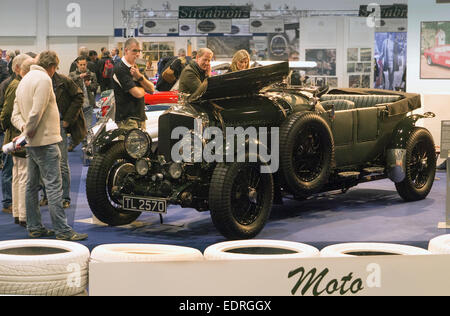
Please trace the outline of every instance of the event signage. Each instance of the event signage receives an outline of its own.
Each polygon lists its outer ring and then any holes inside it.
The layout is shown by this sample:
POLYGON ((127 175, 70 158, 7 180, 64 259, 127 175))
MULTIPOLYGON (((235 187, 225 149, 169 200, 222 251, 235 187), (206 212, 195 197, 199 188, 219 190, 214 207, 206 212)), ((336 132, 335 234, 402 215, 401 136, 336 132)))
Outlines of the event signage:
POLYGON ((250 18, 251 7, 247 6, 179 6, 179 19, 218 19, 220 20, 225 19, 246 19, 250 18))
MULTIPOLYGON (((408 295, 450 295, 450 275, 447 270, 450 265, 450 255, 381 255, 379 256, 344 257, 329 258, 321 257, 290 259, 226 260, 213 260, 165 262, 90 263, 89 292, 91 296, 110 295, 132 296, 136 295, 179 296, 203 296, 206 301, 208 296, 324 296, 328 295, 339 296, 408 295)), ((213 305, 214 311, 223 311, 226 307, 213 305)), ((179 308, 187 308, 185 304, 179 308)))
POLYGON ((283 19, 250 19, 250 33, 280 33, 284 32, 284 23, 283 19))
POLYGON ((201 34, 214 33, 231 33, 232 25, 232 20, 228 19, 224 19, 226 20, 196 20, 196 29, 197 33, 201 34))
POLYGON ((178 19, 147 19, 143 21, 143 34, 175 34, 179 32, 178 19))
MULTIPOLYGON (((380 10, 380 18, 386 19, 391 18, 402 18, 406 19, 408 14, 408 6, 405 4, 396 4, 392 5, 377 5, 379 12, 380 10)), ((360 5, 359 16, 362 17, 368 17, 378 9, 371 5, 360 5)))

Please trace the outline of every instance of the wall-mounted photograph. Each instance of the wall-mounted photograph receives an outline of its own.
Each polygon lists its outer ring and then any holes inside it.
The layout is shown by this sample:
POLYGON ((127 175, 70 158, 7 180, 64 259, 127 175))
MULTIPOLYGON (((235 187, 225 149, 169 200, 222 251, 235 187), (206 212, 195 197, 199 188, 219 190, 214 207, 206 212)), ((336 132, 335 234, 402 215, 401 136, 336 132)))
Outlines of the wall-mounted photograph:
POLYGON ((437 21, 435 22, 421 22, 421 49, 420 72, 420 79, 450 79, 450 21, 437 21))
POLYGON ((379 89, 392 90, 396 91, 400 90, 405 91, 406 87, 406 67, 407 45, 407 32, 377 32, 375 35, 375 66, 374 87, 379 89))
POLYGON ((319 75, 332 76, 336 76, 336 49, 305 49, 305 57, 306 61, 313 61, 317 63, 317 67, 313 69, 307 71, 307 75, 319 75))

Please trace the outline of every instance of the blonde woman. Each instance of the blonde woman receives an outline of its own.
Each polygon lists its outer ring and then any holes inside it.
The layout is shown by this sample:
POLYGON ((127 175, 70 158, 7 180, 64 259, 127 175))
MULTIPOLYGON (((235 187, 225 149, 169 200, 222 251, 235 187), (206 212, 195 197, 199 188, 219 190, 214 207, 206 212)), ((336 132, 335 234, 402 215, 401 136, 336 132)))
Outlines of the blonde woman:
POLYGON ((249 69, 250 67, 250 57, 249 53, 245 50, 238 50, 234 55, 231 63, 229 72, 231 72, 249 69))

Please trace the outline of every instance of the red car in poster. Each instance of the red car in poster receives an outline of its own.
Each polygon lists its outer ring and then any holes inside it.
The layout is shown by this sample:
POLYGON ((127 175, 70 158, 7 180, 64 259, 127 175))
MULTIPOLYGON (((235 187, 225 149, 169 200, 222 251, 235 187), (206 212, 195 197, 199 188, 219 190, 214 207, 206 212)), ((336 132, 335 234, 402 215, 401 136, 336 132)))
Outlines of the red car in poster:
POLYGON ((443 46, 439 46, 425 50, 424 55, 427 61, 428 65, 440 65, 448 67, 450 67, 450 45, 441 45, 443 46))

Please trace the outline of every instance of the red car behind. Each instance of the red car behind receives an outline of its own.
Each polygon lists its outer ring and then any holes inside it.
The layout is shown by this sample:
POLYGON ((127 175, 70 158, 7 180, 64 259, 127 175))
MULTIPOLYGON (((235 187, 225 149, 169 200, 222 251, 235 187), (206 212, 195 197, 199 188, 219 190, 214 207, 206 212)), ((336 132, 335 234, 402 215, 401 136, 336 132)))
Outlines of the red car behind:
POLYGON ((441 45, 443 46, 439 46, 425 50, 424 55, 427 61, 428 65, 440 65, 448 67, 450 67, 450 45, 441 45))

